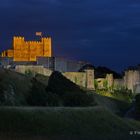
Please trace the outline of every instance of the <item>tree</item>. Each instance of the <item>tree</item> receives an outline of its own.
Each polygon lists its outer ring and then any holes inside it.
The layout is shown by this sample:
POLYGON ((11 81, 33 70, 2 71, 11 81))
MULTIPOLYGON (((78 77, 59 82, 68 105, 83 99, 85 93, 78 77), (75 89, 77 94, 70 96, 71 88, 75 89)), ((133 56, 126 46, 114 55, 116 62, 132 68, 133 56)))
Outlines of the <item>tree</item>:
POLYGON ((81 88, 66 78, 59 72, 53 72, 49 79, 48 85, 46 89, 47 93, 50 92, 52 95, 53 96, 49 99, 52 99, 52 101, 55 94, 55 100, 56 98, 57 100, 58 98, 57 103, 59 99, 59 106, 60 105, 69 106, 90 106, 93 102, 93 96, 87 94, 84 90, 80 89, 81 88))
POLYGON ((47 94, 45 90, 45 86, 39 82, 34 78, 32 80, 32 86, 30 90, 30 92, 27 98, 27 103, 32 106, 46 106, 47 104, 47 94))

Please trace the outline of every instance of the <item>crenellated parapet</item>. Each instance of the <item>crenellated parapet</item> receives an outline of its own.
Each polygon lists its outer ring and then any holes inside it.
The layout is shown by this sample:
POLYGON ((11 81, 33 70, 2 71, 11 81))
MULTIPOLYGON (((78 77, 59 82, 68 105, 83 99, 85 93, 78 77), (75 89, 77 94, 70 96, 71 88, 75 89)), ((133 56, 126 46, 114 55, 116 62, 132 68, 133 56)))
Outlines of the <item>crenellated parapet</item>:
POLYGON ((25 38, 20 36, 14 36, 13 39, 13 44, 12 49, 4 51, 3 53, 2 51, 2 57, 13 57, 13 60, 16 61, 36 61, 37 57, 51 57, 52 55, 52 49, 51 42, 51 38, 49 37, 46 38, 46 37, 41 38, 41 41, 25 41, 25 38))

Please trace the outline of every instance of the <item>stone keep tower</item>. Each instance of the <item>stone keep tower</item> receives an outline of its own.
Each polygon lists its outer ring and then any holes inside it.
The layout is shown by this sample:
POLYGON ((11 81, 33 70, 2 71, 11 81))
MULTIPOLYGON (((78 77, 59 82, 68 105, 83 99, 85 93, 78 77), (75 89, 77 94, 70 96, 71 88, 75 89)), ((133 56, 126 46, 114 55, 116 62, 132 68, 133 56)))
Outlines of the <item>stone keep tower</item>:
POLYGON ((95 89, 94 82, 94 69, 87 69, 85 70, 86 74, 86 85, 87 89, 95 90, 93 89, 95 89))
POLYGON ((140 92, 140 91, 138 91, 138 90, 140 86, 140 71, 138 70, 127 70, 126 72, 125 70, 124 82, 125 80, 125 85, 128 89, 132 90, 133 93, 137 92, 140 92))
POLYGON ((37 59, 37 57, 52 57, 52 51, 51 42, 51 38, 42 38, 41 41, 26 41, 25 42, 24 37, 14 37, 13 40, 13 48, 9 50, 7 50, 3 52, 2 53, 2 57, 13 57, 13 60, 16 61, 36 61, 37 59))

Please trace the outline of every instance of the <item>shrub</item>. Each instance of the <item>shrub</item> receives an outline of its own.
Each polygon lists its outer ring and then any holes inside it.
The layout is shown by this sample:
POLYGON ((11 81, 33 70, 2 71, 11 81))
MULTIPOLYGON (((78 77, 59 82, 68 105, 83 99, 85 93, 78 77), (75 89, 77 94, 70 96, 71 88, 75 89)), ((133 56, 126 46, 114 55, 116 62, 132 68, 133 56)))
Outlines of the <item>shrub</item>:
POLYGON ((48 91, 53 92, 51 93, 55 93, 60 96, 61 96, 68 92, 81 92, 85 93, 84 92, 83 90, 78 87, 80 86, 78 86, 66 78, 59 72, 55 71, 56 72, 53 72, 49 79, 47 88, 45 89, 48 91))
MULTIPOLYGON (((90 106, 93 101, 93 97, 92 97, 89 95, 78 86, 66 78, 59 72, 55 71, 57 72, 53 72, 49 79, 48 83, 48 87, 46 89, 47 93, 49 92, 53 94, 54 97, 54 94, 56 99, 56 96, 59 101, 59 105, 70 106, 90 106)), ((53 99, 52 97, 51 99, 53 99)), ((57 102, 58 104, 58 101, 57 102)))
POLYGON ((32 86, 30 90, 30 92, 27 98, 27 103, 32 106, 46 106, 47 104, 47 94, 45 90, 45 86, 39 82, 34 78, 32 80, 32 86))
POLYGON ((32 71, 30 70, 26 70, 25 73, 25 75, 29 77, 33 77, 34 75, 32 71))

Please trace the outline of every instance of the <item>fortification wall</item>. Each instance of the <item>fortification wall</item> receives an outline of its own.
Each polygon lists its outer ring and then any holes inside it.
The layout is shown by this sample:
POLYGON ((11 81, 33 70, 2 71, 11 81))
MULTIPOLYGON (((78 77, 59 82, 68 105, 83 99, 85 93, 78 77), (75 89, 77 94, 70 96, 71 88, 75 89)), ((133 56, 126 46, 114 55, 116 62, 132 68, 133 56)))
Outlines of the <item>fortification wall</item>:
POLYGON ((98 85, 98 89, 111 88, 113 87, 114 81, 113 74, 106 74, 106 77, 104 78, 97 78, 96 81, 98 85), (105 88, 105 86, 106 86, 106 87, 105 88))
POLYGON ((46 68, 51 69, 49 70, 54 70, 54 57, 37 57, 37 65, 42 65, 46 68))
POLYGON ((129 71, 125 71, 124 81, 125 85, 128 89, 133 90, 131 91, 135 93, 135 90, 137 89, 135 89, 138 84, 139 86, 140 82, 140 71, 138 70, 127 70, 129 71))
POLYGON ((87 70, 84 72, 66 72, 62 74, 66 77, 66 78, 70 80, 74 83, 80 86, 80 87, 84 87, 90 90, 94 90, 95 89, 94 84, 94 70, 87 70))
POLYGON ((25 74, 26 72, 31 71, 34 76, 36 73, 41 74, 45 76, 50 76, 52 73, 52 71, 48 69, 43 67, 44 66, 39 66, 29 65, 25 66, 27 65, 18 65, 15 67, 15 71, 17 71, 17 72, 25 74))
POLYGON ((62 72, 67 72, 67 63, 66 59, 61 58, 59 57, 55 57, 54 63, 55 67, 54 69, 57 71, 62 72))
POLYGON ((86 73, 82 72, 64 72, 66 73, 62 73, 65 77, 74 83, 80 86, 81 87, 85 87, 86 89, 86 73))
POLYGON ((125 87, 124 80, 125 79, 114 79, 114 83, 113 86, 115 89, 119 89, 123 87, 125 87))
POLYGON ((94 70, 92 69, 93 70, 88 69, 86 71, 85 69, 86 75, 86 85, 87 89, 95 90, 93 89, 95 89, 94 78, 94 70))
POLYGON ((86 62, 77 61, 67 60, 67 71, 70 72, 76 72, 80 70, 86 63, 86 62))
POLYGON ((104 81, 107 79, 103 78, 99 78, 95 79, 97 83, 98 87, 96 88, 100 89, 104 89, 104 81))
POLYGON ((85 62, 74 61, 65 59, 60 57, 55 57, 54 60, 54 68, 56 71, 65 72, 76 72, 80 70, 80 68, 86 64, 85 62))

